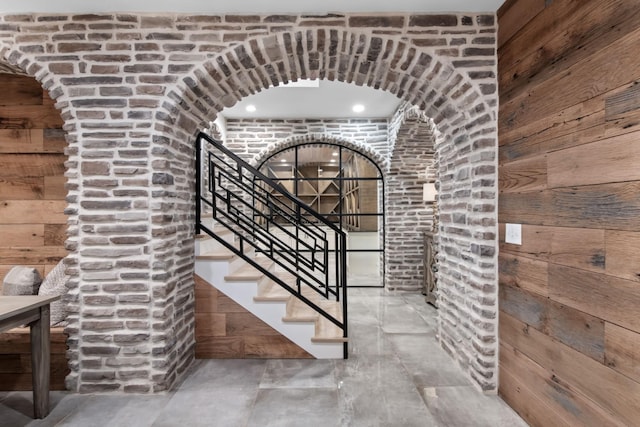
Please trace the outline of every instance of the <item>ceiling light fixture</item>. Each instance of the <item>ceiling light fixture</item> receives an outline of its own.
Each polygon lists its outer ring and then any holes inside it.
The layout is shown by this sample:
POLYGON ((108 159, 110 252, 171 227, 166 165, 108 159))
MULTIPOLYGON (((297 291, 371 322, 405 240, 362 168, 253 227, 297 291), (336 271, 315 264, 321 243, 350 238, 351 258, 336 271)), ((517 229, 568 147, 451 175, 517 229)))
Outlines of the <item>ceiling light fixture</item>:
POLYGON ((252 104, 245 106, 245 110, 248 112, 255 112, 256 110, 256 106, 252 104))
POLYGON ((352 110, 353 112, 360 113, 364 111, 365 110, 365 106, 361 104, 355 104, 354 106, 353 104, 352 110))
POLYGON ((338 157, 338 152, 335 152, 335 150, 332 154, 332 156, 336 157, 337 155, 338 157))
POLYGON ((286 161, 285 157, 284 159, 283 157, 280 161, 283 163, 287 162, 286 161))

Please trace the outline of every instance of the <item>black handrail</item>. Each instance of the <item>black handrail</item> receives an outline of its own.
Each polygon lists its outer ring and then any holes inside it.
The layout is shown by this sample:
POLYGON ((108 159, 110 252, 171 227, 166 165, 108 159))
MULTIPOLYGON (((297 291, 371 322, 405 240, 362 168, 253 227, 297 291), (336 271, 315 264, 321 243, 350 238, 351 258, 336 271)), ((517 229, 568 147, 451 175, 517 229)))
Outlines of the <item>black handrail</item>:
MULTIPOLYGON (((346 234, 334 224, 293 195, 277 183, 205 133, 199 133, 196 139, 196 235, 203 231, 209 235, 330 321, 343 331, 343 337, 347 338, 346 234), (327 299, 342 300, 342 320, 334 317, 304 295, 302 289, 311 289, 327 299), (252 249, 269 257, 278 266, 295 277, 295 286, 291 285, 247 255, 247 251, 252 249), (238 248, 221 237, 202 222, 203 206, 211 208, 211 217, 219 224, 234 233, 238 242, 238 248), (203 141, 207 143, 206 162, 203 162, 203 141), (205 192, 203 186, 203 177, 207 177, 205 192), (208 171, 203 171, 203 166, 208 167, 208 171), (282 237, 273 233, 275 229, 282 237)), ((346 339, 344 345, 344 357, 348 358, 346 339)))

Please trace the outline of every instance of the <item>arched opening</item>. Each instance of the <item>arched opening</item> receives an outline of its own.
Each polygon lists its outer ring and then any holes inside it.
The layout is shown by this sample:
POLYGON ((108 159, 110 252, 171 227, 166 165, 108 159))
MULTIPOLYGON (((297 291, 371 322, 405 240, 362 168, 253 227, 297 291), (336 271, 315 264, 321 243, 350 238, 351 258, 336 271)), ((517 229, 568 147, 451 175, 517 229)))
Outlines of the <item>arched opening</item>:
POLYGON ((292 146, 273 152, 258 162, 259 170, 347 233, 347 285, 353 287, 384 287, 383 275, 385 256, 384 180, 382 170, 373 160, 349 147, 320 140, 292 146))
MULTIPOLYGON (((76 16, 80 38, 92 32, 85 20, 104 29, 105 39, 71 45, 50 35, 63 33, 68 18, 42 26, 33 20, 15 21, 4 33, 2 55, 37 77, 62 109, 69 141, 68 199, 70 282, 69 292, 74 310, 68 329, 77 335, 68 343, 72 372, 67 381, 71 389, 90 391, 121 390, 143 392, 166 390, 174 385, 193 359, 193 276, 194 138, 224 107, 271 85, 306 77, 353 83, 386 90, 426 114, 437 129, 434 146, 440 184, 442 257, 439 340, 482 387, 491 390, 495 383, 496 350, 495 221, 495 66, 491 49, 468 49, 454 45, 460 38, 434 20, 405 15, 390 20, 373 16, 317 17, 271 23, 268 17, 256 17, 266 25, 257 31, 254 23, 238 22, 233 36, 222 22, 226 17, 170 15, 161 19, 136 17, 124 24, 120 15, 106 14, 90 17, 76 16), (112 379, 97 378, 90 366, 107 366, 112 353, 127 362, 140 357, 144 371, 134 378, 128 375, 126 363, 114 365, 112 379), (139 44, 122 41, 116 53, 108 48, 123 24, 142 39, 153 40, 162 32, 167 41, 145 43, 146 52, 135 51, 139 44), (110 343, 101 354, 86 351, 97 340, 110 343), (95 319, 95 312, 113 301, 115 305, 95 319), (471 235, 459 233, 472 224, 476 228, 471 235), (441 40, 451 41, 451 48, 442 50, 441 40), (46 45, 32 42, 37 40, 49 40, 46 45), (191 41, 182 42, 187 32, 191 41), (38 53, 51 48, 46 56, 38 53)), ((471 47, 487 38, 465 35, 494 32, 493 20, 451 15, 471 47)))
MULTIPOLYGON (((439 294, 439 342, 484 390, 495 390, 496 342, 496 287, 495 148, 495 97, 489 86, 482 91, 470 80, 467 69, 459 69, 425 49, 407 44, 393 37, 366 35, 351 31, 310 29, 302 31, 285 32, 249 39, 230 48, 194 71, 170 96, 178 102, 163 106, 168 110, 156 116, 174 145, 179 145, 208 124, 214 115, 248 95, 280 83, 305 78, 322 78, 365 85, 389 91, 418 109, 427 118, 433 134, 433 149, 439 187, 439 227, 440 267, 438 272, 439 294), (468 230, 471 225, 478 229, 474 232, 468 230), (480 351, 481 359, 472 357, 480 351)), ((393 127, 403 120, 394 116, 393 127)))
MULTIPOLYGON (((0 283, 0 295, 66 295, 65 266, 63 262, 68 253, 65 243, 67 236, 67 182, 66 175, 67 149, 66 133, 63 129, 64 122, 48 92, 41 83, 18 67, 0 62, 0 165, 0 283)), ((29 328, 13 328, 0 335, 0 360, 7 361, 0 386, 0 391, 32 390, 30 338, 29 328)), ((51 332, 50 387, 55 390, 65 390, 65 378, 69 371, 66 350, 67 336, 64 331, 67 313, 66 302, 57 302, 52 305, 50 318, 51 332)))

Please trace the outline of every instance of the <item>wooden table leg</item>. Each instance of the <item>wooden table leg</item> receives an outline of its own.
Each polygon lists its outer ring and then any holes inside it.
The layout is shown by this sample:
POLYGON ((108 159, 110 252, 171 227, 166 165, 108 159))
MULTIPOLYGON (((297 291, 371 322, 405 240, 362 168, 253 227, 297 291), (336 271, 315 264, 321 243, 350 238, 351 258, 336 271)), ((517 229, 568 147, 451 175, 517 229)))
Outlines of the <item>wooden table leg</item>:
POLYGON ((32 367, 32 381, 33 391, 34 417, 37 419, 45 418, 49 412, 50 361, 50 307, 47 305, 39 308, 40 312, 39 319, 30 324, 31 345, 32 367))

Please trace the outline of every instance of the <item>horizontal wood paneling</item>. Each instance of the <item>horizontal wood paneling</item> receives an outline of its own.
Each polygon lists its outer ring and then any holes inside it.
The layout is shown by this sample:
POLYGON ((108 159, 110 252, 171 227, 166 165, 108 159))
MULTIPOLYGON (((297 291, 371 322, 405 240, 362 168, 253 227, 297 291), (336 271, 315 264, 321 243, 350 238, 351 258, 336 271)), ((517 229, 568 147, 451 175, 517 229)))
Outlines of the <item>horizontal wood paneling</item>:
POLYGON ((2 236, 0 241, 2 245, 11 247, 18 246, 44 246, 45 238, 45 224, 6 225, 0 224, 0 236, 2 236))
POLYGON ((537 191, 547 189, 547 160, 545 155, 537 157, 529 158, 520 161, 507 164, 499 168, 499 186, 503 192, 516 192, 537 191))
POLYGON ((640 198, 636 196, 640 193, 640 181, 558 188, 539 192, 525 193, 503 193, 499 199, 499 221, 503 223, 522 223, 551 226, 623 230, 634 231, 640 229, 640 198))
POLYGON ((606 255, 606 266, 605 270, 608 275, 619 277, 630 280, 640 281, 640 232, 624 232, 607 230, 605 235, 606 255))
MULTIPOLYGON (((542 261, 594 271, 604 272, 605 268, 605 231, 600 229, 553 227, 548 226, 522 225, 522 245, 507 244, 504 239, 505 225, 501 223, 499 227, 500 252, 506 256, 511 254, 523 257, 532 258, 542 261)), ((538 269, 544 268, 539 264, 538 269)), ((546 264, 544 267, 546 275, 546 264)))
POLYGON ((504 22, 504 25, 500 25, 498 29, 498 46, 502 46, 506 42, 512 38, 522 27, 526 23, 533 19, 536 15, 544 10, 545 4, 545 0, 507 0, 502 5, 497 12, 498 17, 500 21, 504 22))
POLYGON ((542 367, 508 344, 502 343, 500 347, 500 357, 501 375, 505 370, 509 373, 516 373, 523 383, 523 387, 534 390, 533 394, 543 397, 544 402, 549 405, 548 409, 554 412, 553 420, 549 420, 549 425, 558 425, 558 421, 567 423, 571 426, 589 426, 598 427, 623 425, 620 421, 615 419, 592 401, 574 389, 568 384, 560 380, 553 372, 542 367))
POLYGON ((0 200, 39 200, 44 199, 44 177, 20 177, 4 178, 0 177, 0 200))
POLYGON ((196 358, 204 359, 221 358, 313 358, 308 353, 242 307, 235 303, 228 297, 198 276, 195 276, 195 312, 196 358))
POLYGON ((62 200, 66 197, 68 192, 66 188, 66 177, 63 175, 58 175, 54 176, 44 176, 44 199, 51 200, 62 200))
POLYGON ((635 331, 640 331, 640 318, 638 310, 640 306, 640 287, 637 282, 617 278, 609 275, 590 272, 551 264, 549 268, 549 296, 554 300, 588 313, 610 322, 629 328, 635 331))
POLYGON ((548 263, 524 257, 513 255, 506 252, 501 252, 499 256, 499 280, 500 284, 518 287, 544 296, 548 295, 547 273, 548 263))
POLYGON ((500 307, 502 311, 548 335, 595 360, 604 363, 605 322, 599 318, 565 305, 556 302, 546 297, 516 287, 500 284, 500 307))
POLYGON ((13 200, 9 201, 4 201, 0 202, 0 217, 5 224, 64 224, 67 220, 64 210, 67 204, 64 200, 13 200))
POLYGON ((503 51, 499 58, 501 65, 506 69, 500 74, 499 85, 509 89, 500 95, 507 100, 523 88, 548 79, 578 62, 587 58, 640 26, 640 10, 634 1, 604 0, 586 2, 582 0, 564 0, 554 7, 543 11, 535 21, 511 41, 511 49, 503 51), (563 31, 564 28, 571 28, 571 31, 563 31), (526 53, 518 56, 517 51, 526 53))
POLYGON ((600 94, 629 83, 635 79, 627 73, 612 72, 611 56, 616 58, 615 67, 619 70, 635 70, 640 69, 640 56, 635 54, 640 28, 611 43, 607 48, 596 52, 591 56, 551 76, 539 84, 526 86, 526 93, 520 93, 512 99, 501 105, 501 110, 510 112, 499 116, 499 126, 508 129, 547 116, 549 112, 563 109, 592 98, 594 94, 600 94))
POLYGON ((63 176, 65 169, 64 163, 66 159, 64 155, 52 154, 5 154, 2 156, 3 162, 6 162, 0 170, 0 178, 7 179, 23 177, 34 177, 63 176))
POLYGON ((578 146, 563 150, 548 153, 548 163, 547 180, 549 188, 631 181, 640 180, 640 169, 637 164, 640 156, 640 131, 611 138, 604 139, 591 143, 586 146, 578 146))
POLYGON ((50 98, 35 79, 27 76, 0 74, 0 147, 0 225, 0 280, 11 267, 16 264, 36 266, 43 276, 67 253, 63 246, 66 239, 67 218, 64 214, 66 193, 65 162, 67 158, 64 152, 66 146, 65 133, 62 128, 63 121, 50 98))
POLYGON ((2 96, 0 99, 0 106, 40 105, 43 105, 43 91, 39 82, 32 78, 26 78, 22 75, 2 74, 2 96))
POLYGON ((37 153, 44 152, 44 129, 0 129, 0 153, 37 153))
POLYGON ((522 126, 509 129, 499 128, 499 144, 501 148, 499 154, 499 159, 501 163, 525 158, 593 142, 601 139, 614 137, 640 131, 640 109, 632 107, 628 101, 625 103, 626 110, 622 113, 619 108, 607 107, 609 105, 616 105, 621 97, 632 97, 638 86, 633 82, 621 86, 583 102, 581 102, 559 111, 550 111, 548 115, 538 120, 529 122, 522 126))
MULTIPOLYGON (((32 378, 30 334, 29 328, 16 328, 0 334, 0 391, 32 390, 32 378)), ((50 389, 55 390, 65 390, 64 380, 69 371, 66 355, 66 341, 67 337, 64 333, 62 327, 51 328, 50 340, 51 344, 50 379, 50 389)))
POLYGON ((590 399, 613 418, 629 425, 634 425, 640 417, 640 384, 569 347, 564 345, 545 334, 501 311, 500 316, 500 329, 504 330, 503 341, 512 347, 517 349, 546 370, 554 373, 559 380, 575 389, 590 399))
POLYGON ((640 9, 636 0, 609 0, 587 1, 570 0, 545 2, 542 11, 536 2, 507 1, 499 13, 498 75, 500 100, 499 115, 499 221, 500 345, 514 351, 501 360, 500 394, 533 425, 609 425, 616 422, 634 426, 640 418, 638 362, 640 341, 640 167, 640 57, 634 52, 640 43, 640 9), (522 245, 507 244, 504 240, 505 223, 522 224, 522 245), (547 409, 551 415, 542 417, 534 411, 547 409))
POLYGON ((549 402, 544 393, 530 384, 525 383, 521 372, 512 372, 504 367, 506 365, 500 362, 499 368, 500 386, 499 393, 502 398, 511 406, 526 420, 532 425, 537 426, 576 427, 573 423, 562 418, 567 415, 563 412, 556 412, 550 406, 551 402, 549 402))
POLYGON ((56 246, 30 247, 4 247, 0 246, 0 259, 2 260, 2 264, 9 266, 18 265, 41 265, 41 268, 44 272, 44 266, 48 264, 57 264, 59 260, 63 258, 67 253, 64 247, 56 246))
POLYGON ((63 124, 60 114, 53 106, 47 105, 12 105, 10 106, 0 106, 0 127, 8 129, 28 129, 35 128, 39 129, 56 128, 61 128, 63 124))

